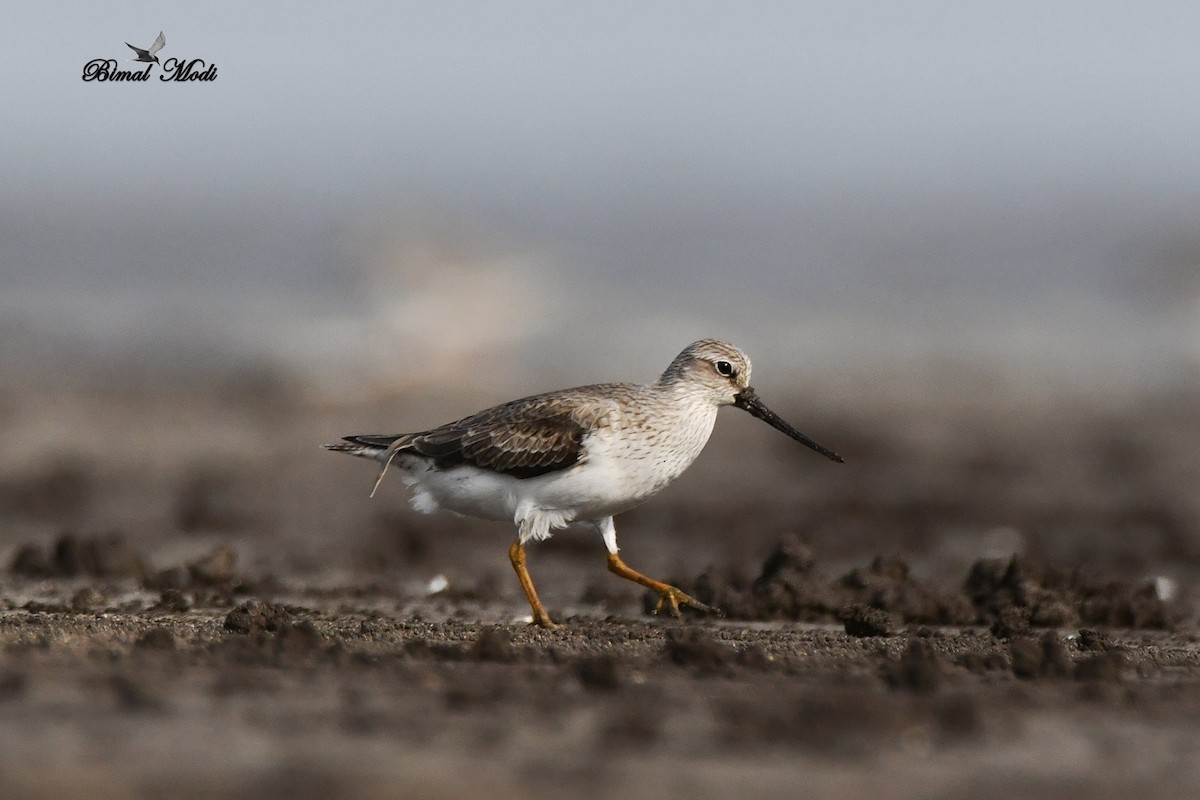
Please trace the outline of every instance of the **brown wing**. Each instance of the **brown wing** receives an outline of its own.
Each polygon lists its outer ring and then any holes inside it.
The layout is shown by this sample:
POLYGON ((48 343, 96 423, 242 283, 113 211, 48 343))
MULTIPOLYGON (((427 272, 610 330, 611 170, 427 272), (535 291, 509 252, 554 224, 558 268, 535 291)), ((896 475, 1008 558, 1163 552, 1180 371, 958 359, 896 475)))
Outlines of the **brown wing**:
POLYGON ((520 478, 529 478, 569 468, 584 458, 583 439, 596 427, 605 424, 606 407, 570 401, 571 395, 555 393, 516 400, 426 432, 414 435, 403 449, 432 458, 437 466, 444 468, 465 464, 520 478))

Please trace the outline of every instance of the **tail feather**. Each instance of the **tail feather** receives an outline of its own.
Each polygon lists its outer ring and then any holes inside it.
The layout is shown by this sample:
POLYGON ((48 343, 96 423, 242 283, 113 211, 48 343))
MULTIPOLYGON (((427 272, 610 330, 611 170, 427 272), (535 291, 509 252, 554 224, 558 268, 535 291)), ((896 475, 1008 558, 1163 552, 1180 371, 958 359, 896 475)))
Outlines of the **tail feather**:
POLYGON ((353 435, 344 437, 341 442, 326 444, 324 448, 332 451, 344 453, 383 462, 370 495, 374 496, 391 462, 408 441, 408 437, 400 433, 399 435, 353 435))
POLYGON ((337 452, 345 452, 349 454, 368 458, 377 459, 396 441, 403 435, 352 435, 343 437, 342 441, 323 445, 324 449, 337 452))
POLYGON ((344 441, 351 442, 362 445, 386 448, 398 439, 402 438, 402 434, 394 435, 355 435, 343 437, 344 441))

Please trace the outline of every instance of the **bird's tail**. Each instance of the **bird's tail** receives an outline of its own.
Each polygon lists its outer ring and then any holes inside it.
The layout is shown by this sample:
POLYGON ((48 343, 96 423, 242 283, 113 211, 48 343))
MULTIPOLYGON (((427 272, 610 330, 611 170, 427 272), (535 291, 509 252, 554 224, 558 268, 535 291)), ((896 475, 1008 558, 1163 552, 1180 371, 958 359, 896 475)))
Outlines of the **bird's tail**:
POLYGON ((351 455, 378 461, 382 464, 371 492, 369 496, 373 497, 393 459, 408 442, 410 437, 401 435, 355 435, 343 437, 342 441, 324 445, 325 449, 337 452, 344 452, 351 455))
POLYGON ((401 435, 353 435, 343 437, 342 441, 323 445, 325 449, 337 452, 344 452, 355 456, 367 458, 374 460, 380 460, 389 447, 396 441, 401 438, 401 435))

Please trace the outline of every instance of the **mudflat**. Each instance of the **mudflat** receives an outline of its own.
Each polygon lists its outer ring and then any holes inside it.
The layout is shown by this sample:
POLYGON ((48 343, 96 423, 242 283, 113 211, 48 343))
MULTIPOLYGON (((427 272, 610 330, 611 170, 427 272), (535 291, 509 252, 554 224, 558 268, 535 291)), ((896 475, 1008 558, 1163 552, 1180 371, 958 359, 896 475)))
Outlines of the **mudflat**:
POLYGON ((368 501, 372 467, 318 449, 342 433, 444 422, 446 401, 395 397, 350 404, 309 397, 284 381, 224 383, 211 391, 21 389, 0 397, 0 422, 10 454, 0 473, 0 794, 6 797, 728 797, 1178 797, 1200 783, 1200 640, 1195 589, 1200 560, 1200 500, 1196 495, 1200 410, 1178 392, 1105 402, 991 391, 955 398, 774 400, 782 414, 847 457, 833 466, 753 420, 724 411, 711 446, 679 484, 616 522, 627 563, 724 609, 724 617, 654 618, 640 589, 606 573, 601 542, 569 530, 530 550, 530 569, 559 629, 534 629, 505 553, 513 531, 491 523, 414 514, 398 481, 368 501))

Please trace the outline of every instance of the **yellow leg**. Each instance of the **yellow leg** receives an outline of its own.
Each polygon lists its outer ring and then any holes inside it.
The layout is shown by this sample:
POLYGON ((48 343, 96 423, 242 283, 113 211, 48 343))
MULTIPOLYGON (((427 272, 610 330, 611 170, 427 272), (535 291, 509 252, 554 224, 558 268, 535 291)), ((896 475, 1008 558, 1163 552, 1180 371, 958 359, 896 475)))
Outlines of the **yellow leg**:
POLYGON ((666 603, 674 617, 681 618, 680 604, 705 612, 719 614, 720 610, 704 604, 675 587, 648 577, 627 566, 616 553, 609 553, 608 558, 608 569, 616 575, 639 584, 659 594, 659 600, 654 610, 657 615, 666 603))
POLYGON ((518 540, 509 549, 510 560, 531 606, 534 623, 546 629, 557 627, 548 614, 539 599, 526 565, 526 556, 523 544, 518 540))

